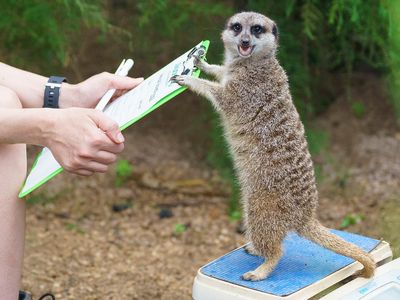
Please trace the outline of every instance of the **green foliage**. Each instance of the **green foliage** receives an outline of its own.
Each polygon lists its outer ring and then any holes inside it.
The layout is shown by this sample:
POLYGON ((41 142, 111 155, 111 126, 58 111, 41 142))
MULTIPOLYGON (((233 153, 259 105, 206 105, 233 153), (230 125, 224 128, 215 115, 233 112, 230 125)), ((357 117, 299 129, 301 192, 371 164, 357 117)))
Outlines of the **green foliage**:
POLYGON ((319 9, 316 4, 317 1, 307 0, 308 1, 304 1, 303 5, 300 7, 300 11, 301 17, 303 21, 303 30, 302 28, 303 33, 308 39, 313 40, 316 38, 315 33, 317 32, 318 28, 321 23, 323 19, 323 15, 321 11, 319 9))
MULTIPOLYGON (((305 128, 306 133, 306 137, 308 141, 309 150, 311 155, 313 156, 318 155, 328 148, 329 144, 329 137, 326 131, 321 130, 312 128, 311 128, 307 126, 305 128)), ((314 170, 315 176, 317 181, 320 182, 323 180, 323 176, 322 167, 320 164, 316 163, 315 165, 314 163, 314 170)))
POLYGON ((356 102, 352 102, 351 107, 352 111, 355 116, 355 117, 360 118, 364 117, 365 113, 365 105, 363 103, 355 101, 356 102))
POLYGON ((126 1, 121 7, 116 10, 116 14, 128 11, 132 14, 128 21, 123 21, 123 26, 131 28, 132 40, 132 47, 138 62, 140 58, 146 59, 146 69, 150 74, 168 60, 180 53, 187 50, 192 45, 204 39, 209 39, 212 43, 213 53, 219 53, 217 62, 222 57, 218 48, 218 43, 221 26, 215 26, 215 24, 224 24, 226 18, 233 13, 233 7, 229 5, 229 1, 221 1, 217 2, 209 0, 199 2, 188 0, 140 0, 136 1, 126 1))
POLYGON ((386 0, 382 2, 387 12, 388 21, 388 25, 387 32, 388 30, 387 41, 387 65, 389 69, 388 84, 389 82, 390 97, 392 101, 395 111, 395 112, 400 122, 400 1, 386 0))
POLYGON ((329 138, 327 132, 320 130, 306 127, 306 135, 308 142, 309 146, 309 150, 311 154, 312 155, 316 155, 320 154, 323 150, 327 148, 329 143, 329 138))
POLYGON ((309 0, 296 1, 292 0, 278 1, 247 1, 246 9, 258 11, 266 14, 276 21, 280 30, 280 44, 279 59, 288 72, 295 101, 304 118, 324 110, 334 99, 337 90, 332 91, 332 73, 347 72, 348 86, 342 86, 343 90, 349 88, 352 71, 366 65, 379 71, 387 69, 394 58, 399 59, 400 36, 397 22, 400 18, 400 14, 391 11, 392 7, 399 6, 395 1, 353 0, 333 0, 329 1, 309 0), (388 42, 390 35, 393 41, 392 46, 388 42), (389 23, 389 10, 393 16, 389 23), (393 34, 389 35, 392 29, 393 34))
MULTIPOLYGON (((220 40, 220 33, 227 17, 240 10, 253 10, 267 15, 277 22, 280 34, 279 58, 288 74, 293 98, 303 120, 307 121, 326 109, 340 92, 349 91, 353 72, 367 68, 386 76, 394 109, 400 120, 400 2, 393 0, 332 0, 328 1, 316 0, 226 0, 222 1, 160 0, 115 1, 109 0, 30 0, 16 1, 0 0, 0 59, 19 66, 41 67, 43 71, 57 64, 69 65, 78 54, 76 48, 88 34, 88 28, 96 28, 91 33, 103 35, 112 28, 124 28, 127 39, 119 41, 119 49, 130 44, 129 53, 133 53, 138 66, 146 76, 199 40, 211 39, 211 46, 207 61, 218 64, 222 58, 222 44, 220 40), (336 78, 346 74, 347 83, 339 86, 336 78), (111 26, 108 20, 112 20, 115 26, 111 26)), ((229 215, 236 218, 240 212, 238 201, 240 191, 234 175, 231 159, 216 113, 210 113, 208 119, 213 125, 210 135, 211 145, 208 160, 232 186, 232 195, 229 201, 229 215)), ((320 153, 328 144, 329 139, 326 133, 306 128, 307 137, 312 155, 320 153)), ((130 168, 123 164, 120 168, 117 164, 116 185, 121 185, 129 176, 130 168)), ((363 117, 367 112, 360 102, 349 102, 355 117, 363 117)), ((320 169, 316 166, 317 177, 320 169)))
POLYGON ((129 161, 121 159, 122 160, 118 160, 116 166, 116 172, 115 185, 118 187, 122 186, 127 179, 132 176, 133 170, 132 166, 130 165, 129 161))
POLYGON ((360 214, 348 214, 343 220, 340 226, 343 230, 344 229, 350 226, 350 225, 354 225, 360 223, 364 218, 364 216, 360 214))
POLYGON ((145 1, 136 1, 136 5, 139 17, 137 21, 140 28, 147 28, 150 26, 153 28, 163 28, 163 31, 153 30, 155 33, 160 34, 164 37, 169 38, 173 38, 177 31, 182 31, 182 27, 189 31, 189 32, 193 30, 197 22, 202 22, 203 24, 214 15, 227 15, 233 11, 221 3, 217 3, 210 1, 201 3, 192 1, 185 0, 173 1, 169 0, 161 1, 145 1))
POLYGON ((241 210, 233 210, 235 211, 231 211, 229 215, 229 219, 232 221, 237 221, 241 220, 242 216, 242 214, 241 210))
POLYGON ((183 233, 187 230, 187 225, 186 225, 182 223, 179 223, 174 226, 174 231, 173 231, 175 235, 179 235, 183 233))
POLYGON ((79 41, 82 27, 91 28, 97 28, 104 33, 107 28, 107 22, 102 12, 102 1, 98 0, 58 0, 54 1, 50 0, 43 1, 35 0, 14 1, 4 0, 0 0, 0 39, 3 43, 0 47, 0 59, 20 66, 35 65, 45 68, 58 64, 67 65, 71 59, 73 53, 74 42, 79 41))

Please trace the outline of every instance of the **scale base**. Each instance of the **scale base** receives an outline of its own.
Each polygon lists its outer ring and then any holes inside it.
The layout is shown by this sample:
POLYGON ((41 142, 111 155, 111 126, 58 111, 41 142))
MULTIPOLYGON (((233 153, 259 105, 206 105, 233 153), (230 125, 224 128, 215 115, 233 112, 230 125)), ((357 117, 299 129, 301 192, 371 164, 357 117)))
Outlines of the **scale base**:
MULTIPOLYGON (((294 234, 290 234, 284 242, 284 254, 277 266, 267 279, 258 282, 244 281, 240 277, 244 272, 255 269, 264 259, 245 253, 243 246, 219 258, 199 269, 193 285, 192 296, 194 300, 275 300, 308 299, 348 277, 354 274, 363 267, 360 263, 314 244, 294 234)), ((388 243, 362 236, 341 231, 333 230, 334 233, 370 252, 378 265, 391 260, 392 252, 388 243)))

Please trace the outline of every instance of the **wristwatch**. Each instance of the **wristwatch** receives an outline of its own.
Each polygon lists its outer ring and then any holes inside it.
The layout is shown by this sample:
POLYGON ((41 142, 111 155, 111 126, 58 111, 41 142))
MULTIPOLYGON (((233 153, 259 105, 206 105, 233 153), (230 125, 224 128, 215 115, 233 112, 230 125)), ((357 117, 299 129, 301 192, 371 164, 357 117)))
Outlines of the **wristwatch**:
POLYGON ((50 76, 48 81, 46 85, 45 84, 44 99, 44 103, 43 107, 46 108, 59 108, 59 102, 60 88, 62 83, 67 81, 65 77, 54 76, 50 76))

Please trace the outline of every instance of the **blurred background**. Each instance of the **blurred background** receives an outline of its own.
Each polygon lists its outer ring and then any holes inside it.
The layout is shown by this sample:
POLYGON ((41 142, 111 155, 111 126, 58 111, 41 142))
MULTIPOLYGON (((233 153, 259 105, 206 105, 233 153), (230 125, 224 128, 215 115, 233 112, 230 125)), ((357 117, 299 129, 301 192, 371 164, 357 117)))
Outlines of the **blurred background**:
MULTIPOLYGON (((241 10, 252 10, 265 14, 277 22, 280 34, 279 60, 287 71, 294 100, 306 127, 307 137, 314 162, 320 194, 319 217, 325 225, 384 239, 390 243, 396 256, 400 255, 400 184, 400 2, 387 0, 378 1, 344 0, 262 0, 211 1, 169 0, 136 1, 122 0, 34 0, 14 1, 0 0, 0 61, 44 75, 65 75, 73 84, 102 71, 114 72, 122 58, 133 58, 135 62, 132 77, 148 76, 202 40, 209 39, 211 43, 208 55, 208 62, 222 63, 223 51, 220 34, 228 17, 241 10)), ((28 197, 26 253, 23 282, 24 288, 37 294, 51 289, 61 299, 190 299, 192 281, 199 267, 243 243, 239 192, 218 118, 206 100, 185 92, 125 131, 126 145, 123 155, 108 173, 85 178, 62 174, 28 197)), ((29 147, 29 159, 31 163, 39 148, 29 147)))

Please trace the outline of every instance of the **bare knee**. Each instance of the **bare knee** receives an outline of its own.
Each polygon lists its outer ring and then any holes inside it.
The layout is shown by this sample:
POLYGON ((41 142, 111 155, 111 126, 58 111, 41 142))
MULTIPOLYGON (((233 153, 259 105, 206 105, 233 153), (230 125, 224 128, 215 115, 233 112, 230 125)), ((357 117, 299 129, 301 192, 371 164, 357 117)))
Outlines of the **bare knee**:
MULTIPOLYGON (((26 146, 23 144, 0 144, 0 187, 3 193, 9 190, 13 190, 21 185, 26 175, 26 159, 26 146)), ((10 89, 0 85, 0 108, 15 109, 22 108, 22 105, 16 93, 10 89)))
POLYGON ((10 196, 16 196, 19 188, 21 187, 26 176, 27 166, 26 145, 22 144, 14 144, 10 145, 4 144, 0 144, 0 188, 1 192, 0 198, 10 196))
POLYGON ((0 86, 0 108, 22 108, 22 105, 17 94, 12 90, 6 87, 2 86, 0 86))

